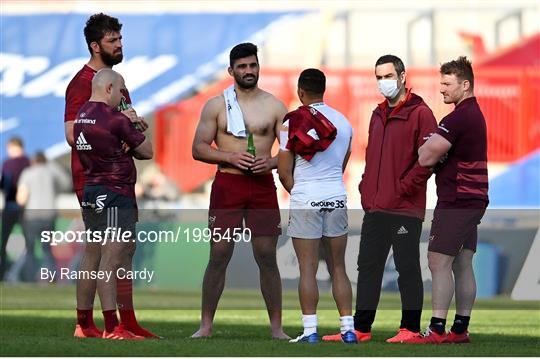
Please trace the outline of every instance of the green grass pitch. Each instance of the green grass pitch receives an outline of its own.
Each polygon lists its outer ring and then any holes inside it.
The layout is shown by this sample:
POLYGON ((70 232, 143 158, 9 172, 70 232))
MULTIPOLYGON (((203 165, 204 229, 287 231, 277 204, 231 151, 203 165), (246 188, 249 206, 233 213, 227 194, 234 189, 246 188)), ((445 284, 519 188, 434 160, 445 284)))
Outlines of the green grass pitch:
MULTIPOLYGON (((534 356, 538 356, 540 352, 540 302, 514 302, 505 297, 478 301, 473 314, 470 328, 472 343, 468 345, 418 345, 388 344, 383 341, 395 333, 399 324, 399 298, 394 294, 384 293, 374 325, 372 342, 355 345, 345 345, 341 343, 295 344, 270 339, 267 317, 260 294, 256 291, 235 291, 226 289, 216 316, 213 338, 194 340, 188 338, 198 327, 200 294, 168 291, 155 291, 135 288, 135 300, 139 322, 166 338, 162 340, 149 340, 141 342, 121 342, 96 339, 76 339, 72 337, 75 318, 74 288, 70 286, 1 286, 0 355, 5 356, 305 356, 534 356)), ((321 293, 319 316, 319 335, 334 333, 338 330, 338 315, 329 293, 321 293)), ((283 319, 285 331, 293 337, 301 331, 300 311, 296 292, 285 292, 284 297, 284 310, 283 319)), ((429 298, 426 298, 422 324, 426 325, 430 317, 429 298)), ((100 311, 94 310, 98 325, 102 325, 100 311)), ((449 323, 453 317, 452 311, 449 315, 449 323)))

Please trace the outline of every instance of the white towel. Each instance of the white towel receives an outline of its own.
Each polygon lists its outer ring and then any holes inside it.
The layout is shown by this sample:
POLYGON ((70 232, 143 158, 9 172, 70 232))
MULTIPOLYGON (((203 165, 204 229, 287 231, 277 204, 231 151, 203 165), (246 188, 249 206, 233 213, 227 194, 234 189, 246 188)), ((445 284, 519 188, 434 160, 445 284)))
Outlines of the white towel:
POLYGON ((231 134, 236 137, 247 137, 247 132, 245 126, 243 115, 242 111, 237 100, 236 94, 234 89, 234 85, 229 86, 223 93, 225 99, 227 120, 227 132, 231 134))

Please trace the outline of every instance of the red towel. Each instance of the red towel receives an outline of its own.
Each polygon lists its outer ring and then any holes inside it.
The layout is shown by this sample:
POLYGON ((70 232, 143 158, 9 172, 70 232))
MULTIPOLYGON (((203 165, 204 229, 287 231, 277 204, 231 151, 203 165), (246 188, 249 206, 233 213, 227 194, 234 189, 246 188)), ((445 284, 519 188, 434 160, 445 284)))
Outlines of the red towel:
POLYGON ((297 110, 290 112, 285 116, 284 121, 289 120, 288 142, 286 148, 301 156, 309 162, 317 152, 322 151, 329 147, 336 137, 337 131, 334 125, 321 113, 314 108, 309 106, 300 106, 297 110))

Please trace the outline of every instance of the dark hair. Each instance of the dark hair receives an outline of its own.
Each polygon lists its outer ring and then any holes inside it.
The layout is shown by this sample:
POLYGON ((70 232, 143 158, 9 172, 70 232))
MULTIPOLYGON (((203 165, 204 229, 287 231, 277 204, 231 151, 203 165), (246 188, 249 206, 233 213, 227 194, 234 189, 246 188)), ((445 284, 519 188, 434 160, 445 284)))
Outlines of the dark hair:
POLYGON ((37 151, 34 157, 35 164, 36 163, 46 163, 47 161, 47 159, 45 155, 42 151, 37 151))
POLYGON ((393 64, 395 69, 398 76, 403 72, 405 71, 405 67, 401 59, 398 57, 394 55, 387 54, 380 57, 376 62, 375 67, 379 66, 380 65, 388 63, 392 63, 393 64))
POLYGON ((235 46, 231 49, 229 57, 230 59, 230 66, 233 67, 236 60, 254 55, 258 64, 258 57, 257 55, 258 49, 256 45, 252 43, 242 43, 235 46))
POLYGON ((299 77, 297 86, 312 96, 319 96, 324 94, 326 86, 326 78, 323 72, 317 69, 313 68, 309 68, 302 71, 299 77))
POLYGON ((21 148, 24 148, 24 144, 22 139, 20 137, 16 136, 13 136, 15 137, 11 137, 8 141, 8 144, 15 145, 21 148))
POLYGON ((471 88, 474 88, 474 75, 471 62, 467 58, 466 56, 460 56, 457 60, 453 60, 449 62, 442 64, 440 68, 440 73, 443 75, 455 75, 460 82, 467 80, 471 83, 470 84, 471 88))
POLYGON ((84 34, 88 48, 88 49, 92 55, 92 50, 90 46, 91 42, 99 42, 107 34, 113 32, 121 32, 122 25, 117 18, 109 16, 102 13, 92 15, 87 21, 84 30, 84 34))

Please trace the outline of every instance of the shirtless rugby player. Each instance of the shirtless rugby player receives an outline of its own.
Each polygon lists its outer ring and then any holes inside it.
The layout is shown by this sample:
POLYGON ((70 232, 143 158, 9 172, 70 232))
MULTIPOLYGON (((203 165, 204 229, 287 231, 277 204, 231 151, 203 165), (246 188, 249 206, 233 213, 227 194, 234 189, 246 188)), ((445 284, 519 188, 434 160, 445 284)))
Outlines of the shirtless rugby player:
POLYGON ((280 216, 274 180, 271 171, 277 167, 277 157, 272 157, 271 148, 279 133, 282 120, 287 111, 283 103, 271 94, 258 88, 259 68, 256 45, 244 42, 231 49, 229 73, 234 79, 234 85, 222 94, 211 99, 204 106, 193 143, 192 153, 195 160, 219 165, 212 187, 209 214, 209 226, 213 235, 210 248, 210 256, 203 280, 201 319, 200 328, 191 338, 211 337, 214 314, 225 285, 225 273, 234 249, 234 235, 242 232, 243 228, 249 229, 254 256, 260 271, 260 285, 269 315, 272 337, 276 339, 290 339, 282 330, 282 302, 281 279, 276 260, 276 248, 278 237, 281 233, 280 216), (247 134, 253 134, 256 157, 247 152, 247 134), (238 125, 245 130, 238 132, 238 125), (211 146, 214 141, 218 148, 211 146))

